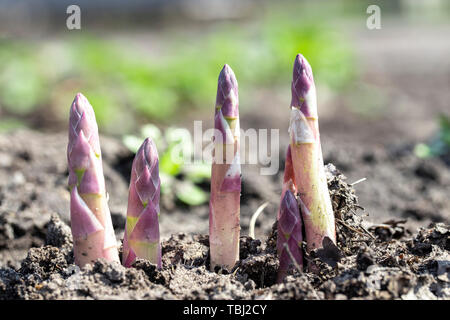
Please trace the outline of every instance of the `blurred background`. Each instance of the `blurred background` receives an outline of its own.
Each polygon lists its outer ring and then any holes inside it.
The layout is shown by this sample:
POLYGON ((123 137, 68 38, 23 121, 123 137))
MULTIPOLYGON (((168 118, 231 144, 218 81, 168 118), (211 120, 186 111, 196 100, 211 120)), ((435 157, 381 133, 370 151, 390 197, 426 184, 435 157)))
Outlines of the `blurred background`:
MULTIPOLYGON (((104 135, 119 138, 132 152, 145 135, 165 136, 167 147, 183 133, 177 127, 193 131, 193 120, 202 120, 211 126, 218 74, 225 62, 233 68, 239 83, 241 128, 279 128, 282 145, 280 157, 284 158, 289 118, 290 86, 294 56, 300 52, 308 59, 312 66, 317 87, 321 130, 325 161, 332 161, 353 181, 367 176, 368 181, 358 186, 362 201, 374 214, 389 216, 390 212, 397 212, 399 216, 423 220, 434 214, 433 222, 450 219, 447 180, 438 178, 437 188, 443 191, 411 209, 407 205, 389 204, 379 207, 389 195, 400 197, 405 204, 418 200, 409 191, 394 193, 410 181, 407 175, 392 182, 392 172, 403 172, 398 162, 390 170, 374 167, 377 160, 384 161, 374 150, 387 150, 394 145, 402 145, 408 154, 419 159, 439 158, 448 172, 450 136, 449 112, 450 90, 450 2, 444 0, 326 1, 188 0, 71 1, 61 0, 40 0, 28 1, 0 0, 0 132, 4 134, 25 128, 47 133, 65 132, 70 104, 77 92, 82 92, 94 107, 100 129, 104 135), (66 8, 75 3, 81 8, 81 30, 68 30, 66 8), (381 8, 381 29, 368 30, 366 8, 375 3, 381 8), (391 185, 387 193, 377 194, 378 189, 391 185)), ((189 205, 204 204, 208 195, 196 188, 178 197, 189 205)), ((185 171, 182 177, 196 182, 208 178, 209 168, 200 168, 189 176, 185 171)), ((163 161, 163 174, 177 176, 181 169, 163 161)), ((421 169, 414 162, 412 170, 430 176, 430 168, 421 169)), ((420 184, 413 192, 422 193, 423 186, 435 183, 432 178, 420 184)), ((244 214, 250 216, 255 209, 256 203, 244 214)), ((397 155, 390 153, 388 161, 395 161, 397 155)), ((273 189, 276 195, 280 186, 277 180, 273 189)), ((443 172, 433 168, 434 175, 439 177, 443 172)))
MULTIPOLYGON (((405 0, 383 1, 291 1, 219 0, 83 1, 45 0, 25 1, 1 0, 0 8, 0 130, 5 131, 21 126, 44 130, 60 130, 65 128, 69 104, 77 92, 84 92, 95 109, 101 130, 114 136, 134 132, 138 126, 150 122, 163 126, 170 124, 187 124, 200 114, 210 115, 214 103, 217 75, 225 62, 234 69, 240 84, 241 111, 264 110, 271 112, 288 107, 292 63, 296 53, 301 52, 310 62, 320 86, 319 99, 322 118, 337 117, 334 107, 346 118, 350 113, 366 119, 388 115, 389 120, 401 113, 403 122, 420 121, 420 127, 409 131, 411 138, 424 138, 433 131, 436 114, 448 108, 449 58, 450 5, 448 1, 423 1, 405 0), (381 30, 368 30, 366 7, 376 2, 381 8, 382 26, 381 30), (68 30, 66 26, 66 9, 72 3, 81 7, 81 30, 68 30), (436 91, 427 97, 426 106, 415 108, 425 96, 424 86, 436 91)), ((366 130, 367 138, 378 138, 366 130)))

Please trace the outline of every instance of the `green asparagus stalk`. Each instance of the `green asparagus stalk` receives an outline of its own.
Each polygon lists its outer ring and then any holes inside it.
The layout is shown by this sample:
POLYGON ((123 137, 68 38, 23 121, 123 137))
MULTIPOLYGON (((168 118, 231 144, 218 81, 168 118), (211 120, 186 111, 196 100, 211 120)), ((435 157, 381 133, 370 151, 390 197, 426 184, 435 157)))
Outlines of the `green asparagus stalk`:
POLYGON ((74 253, 75 263, 81 267, 102 257, 108 261, 119 261, 116 241, 106 195, 101 153, 97 125, 94 112, 89 102, 82 94, 78 93, 71 106, 69 125, 69 139, 67 151, 69 174, 69 187, 71 191, 70 202, 71 226, 74 243, 74 253))
POLYGON ((217 266, 228 269, 233 267, 239 258, 240 210, 241 172, 239 150, 239 129, 238 92, 238 85, 234 73, 229 66, 225 64, 219 76, 215 113, 215 124, 216 134, 214 138, 214 151, 212 167, 209 225, 210 257, 212 271, 217 266))

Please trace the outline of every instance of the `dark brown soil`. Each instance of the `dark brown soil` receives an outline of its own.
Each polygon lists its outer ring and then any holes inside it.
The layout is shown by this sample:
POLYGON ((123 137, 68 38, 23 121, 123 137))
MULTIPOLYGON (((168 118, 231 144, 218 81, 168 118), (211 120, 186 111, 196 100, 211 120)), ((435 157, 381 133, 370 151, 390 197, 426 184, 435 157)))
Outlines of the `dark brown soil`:
MULTIPOLYGON (((420 160, 411 154, 409 144, 384 148, 359 149, 343 141, 336 144, 329 138, 324 145, 325 162, 333 162, 344 174, 368 179, 353 187, 333 165, 327 165, 328 182, 337 220, 338 245, 326 244, 324 249, 312 253, 306 258, 319 267, 320 274, 295 271, 281 284, 275 284, 278 260, 275 254, 276 230, 273 225, 279 200, 281 173, 274 177, 259 176, 254 167, 246 166, 243 170, 241 259, 231 272, 209 272, 208 243, 208 209, 206 205, 188 208, 162 200, 161 226, 163 242, 163 267, 160 271, 147 261, 136 261, 134 268, 126 269, 120 265, 99 261, 80 270, 74 265, 69 224, 66 158, 65 151, 67 139, 64 134, 44 134, 26 131, 0 136, 0 299, 352 299, 450 299, 450 247, 450 205, 448 200, 450 176, 448 168, 440 159, 420 160), (246 236, 251 215, 265 200, 270 203, 258 219, 256 226, 256 240, 246 236), (361 193, 370 202, 357 203, 361 193)), ((128 151, 114 139, 102 138, 104 168, 110 200, 110 206, 118 239, 122 238, 128 186, 127 173, 131 157, 128 151)))

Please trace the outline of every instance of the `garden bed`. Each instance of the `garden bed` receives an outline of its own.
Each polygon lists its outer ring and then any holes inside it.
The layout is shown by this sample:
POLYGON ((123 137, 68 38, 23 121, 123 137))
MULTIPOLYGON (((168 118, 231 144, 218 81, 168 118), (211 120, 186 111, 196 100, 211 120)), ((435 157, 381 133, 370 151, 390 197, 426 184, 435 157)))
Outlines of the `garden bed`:
MULTIPOLYGON (((411 155, 407 144, 390 148, 360 149, 326 138, 323 157, 351 176, 368 177, 368 181, 353 186, 331 165, 327 166, 328 182, 337 221, 338 247, 329 245, 306 258, 319 266, 320 274, 294 271, 282 284, 275 284, 278 262, 274 247, 276 236, 273 226, 279 201, 282 172, 273 178, 253 174, 257 168, 243 168, 243 180, 241 216, 242 235, 247 234, 250 216, 263 201, 270 202, 256 223, 256 240, 246 236, 241 237, 240 260, 231 273, 218 270, 209 272, 208 241, 208 205, 191 208, 162 198, 161 223, 163 268, 159 271, 149 263, 138 259, 133 268, 127 269, 118 264, 99 261, 80 270, 74 265, 69 223, 66 153, 66 134, 45 134, 25 130, 0 137, 0 299, 254 299, 346 299, 353 298, 376 299, 450 299, 449 275, 450 271, 450 240, 448 190, 450 180, 447 166, 440 159, 420 160, 411 155), (367 204, 356 197, 370 199, 367 204)), ((102 138, 105 177, 110 198, 110 206, 117 238, 122 239, 125 217, 129 170, 133 156, 119 142, 110 138, 102 138)))

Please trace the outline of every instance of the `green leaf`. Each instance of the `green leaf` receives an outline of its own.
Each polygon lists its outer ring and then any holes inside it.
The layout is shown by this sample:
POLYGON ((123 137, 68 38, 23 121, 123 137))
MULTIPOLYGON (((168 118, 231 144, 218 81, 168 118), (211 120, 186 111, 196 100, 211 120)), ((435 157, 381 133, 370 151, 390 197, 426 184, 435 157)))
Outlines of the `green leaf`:
POLYGON ((439 119, 441 130, 447 131, 450 130, 450 117, 446 115, 442 114, 443 115, 440 115, 439 119))
POLYGON ((184 167, 183 172, 186 175, 187 179, 195 183, 197 183, 205 180, 209 180, 211 177, 211 165, 203 162, 202 163, 194 164, 187 166, 184 167))
POLYGON ((132 135, 124 135, 122 139, 123 144, 128 148, 131 152, 136 153, 140 147, 143 141, 143 139, 132 135))
POLYGON ((176 143, 187 143, 191 144, 192 142, 190 138, 191 136, 189 130, 188 130, 184 128, 174 128, 170 127, 172 128, 167 128, 165 132, 165 138, 168 144, 170 145, 176 143))
POLYGON ((130 100, 130 105, 132 105, 134 109, 144 116, 150 118, 162 120, 169 118, 175 114, 177 98, 177 94, 168 88, 155 85, 151 86, 138 83, 126 82, 125 85, 125 90, 130 100))
POLYGON ((415 146, 414 151, 415 155, 420 158, 428 158, 428 157, 432 156, 432 154, 429 146, 423 143, 420 143, 415 146))
POLYGON ((0 71, 0 94, 2 103, 6 109, 15 114, 24 115, 28 114, 36 108, 37 104, 45 100, 46 88, 46 80, 39 71, 38 67, 31 58, 26 56, 24 57, 16 58, 10 62, 4 69, 0 71))
POLYGON ((26 126, 26 124, 21 121, 21 120, 13 118, 8 118, 0 120, 0 133, 4 133, 12 131, 18 129, 27 127, 26 126))
POLYGON ((195 206, 203 204, 207 202, 210 195, 197 186, 187 181, 178 186, 176 193, 177 198, 184 203, 191 206, 195 206))
POLYGON ((141 135, 144 139, 148 137, 149 137, 154 141, 158 148, 159 150, 159 144, 161 144, 162 134, 159 128, 156 126, 152 124, 147 124, 140 128, 140 130, 141 135))
POLYGON ((174 183, 174 179, 172 176, 168 175, 163 172, 160 172, 159 174, 161 182, 161 193, 163 194, 167 194, 171 192, 172 192, 173 185, 174 183))
POLYGON ((166 151, 160 158, 159 164, 160 166, 160 171, 172 176, 175 176, 181 172, 181 169, 183 165, 183 163, 181 163, 175 162, 173 158, 172 159, 172 155, 173 145, 166 150, 166 151))
POLYGON ((441 115, 439 119, 440 123, 440 137, 443 142, 447 148, 450 148, 450 117, 446 115, 441 115))

